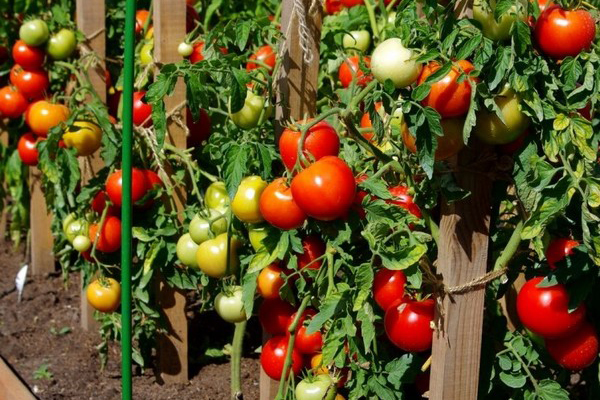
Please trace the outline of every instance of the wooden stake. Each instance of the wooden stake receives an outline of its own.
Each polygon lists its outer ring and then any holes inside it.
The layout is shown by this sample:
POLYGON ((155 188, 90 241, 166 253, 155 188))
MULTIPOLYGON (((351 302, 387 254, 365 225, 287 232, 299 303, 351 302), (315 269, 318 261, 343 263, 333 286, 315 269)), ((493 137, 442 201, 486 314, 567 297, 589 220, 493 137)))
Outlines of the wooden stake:
MULTIPOLYGON (((2 203, 0 207, 2 209, 0 212, 0 240, 4 240, 6 235, 7 229, 7 213, 6 208, 8 204, 7 203, 6 198, 0 199, 2 203)), ((0 146, 8 146, 8 133, 3 130, 4 126, 0 123, 0 129, 2 129, 0 132, 0 146)), ((4 182, 0 182, 0 184, 4 186, 4 182)))
POLYGON ((1 357, 0 358, 0 399, 7 400, 36 400, 36 398, 26 386, 1 357))
MULTIPOLYGON (((173 288, 164 282, 160 282, 159 301, 168 329, 168 334, 159 336, 158 347, 158 376, 160 381, 167 383, 184 383, 188 381, 188 323, 185 313, 186 298, 184 292, 173 288)), ((156 0, 154 4, 153 22, 154 26, 154 59, 161 63, 172 63, 182 60, 177 51, 177 45, 186 37, 186 0, 156 0)), ((175 146, 179 148, 186 148, 186 131, 170 118, 168 126, 168 140, 175 146)), ((185 101, 185 82, 179 81, 173 94, 164 100, 168 114, 185 101)), ((177 191, 175 201, 180 214, 185 204, 185 193, 177 191)), ((183 107, 181 119, 185 125, 185 107, 183 107)))
POLYGON ((53 235, 51 230, 52 216, 48 212, 46 203, 41 184, 41 172, 35 167, 30 167, 30 192, 31 196, 30 205, 31 248, 31 271, 32 275, 44 275, 55 271, 55 261, 53 253, 53 235))

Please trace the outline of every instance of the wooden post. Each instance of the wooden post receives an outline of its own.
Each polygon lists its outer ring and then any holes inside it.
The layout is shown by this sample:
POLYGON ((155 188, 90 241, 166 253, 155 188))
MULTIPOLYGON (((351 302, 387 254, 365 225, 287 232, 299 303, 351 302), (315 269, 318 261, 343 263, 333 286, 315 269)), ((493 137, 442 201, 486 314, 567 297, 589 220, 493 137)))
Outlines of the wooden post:
MULTIPOLYGON (((164 282, 160 282, 159 296, 158 300, 163 312, 164 319, 167 323, 168 333, 159 337, 158 344, 158 377, 160 382, 171 383, 184 383, 188 381, 188 324, 185 312, 186 299, 183 291, 174 289, 164 282)), ((154 28, 154 59, 161 63, 172 63, 182 60, 177 51, 177 44, 183 40, 186 34, 186 0, 156 0, 154 4, 153 22, 154 28)), ((171 119, 168 124, 168 139, 175 147, 186 148, 186 131, 171 119)), ((179 81, 172 96, 165 98, 165 105, 168 114, 180 106, 185 100, 185 89, 184 82, 179 81)), ((186 203, 184 193, 178 192, 175 201, 180 212, 186 203)), ((182 120, 185 125, 185 112, 182 112, 182 120)), ((181 110, 186 111, 184 106, 181 110)))
POLYGON ((0 358, 0 399, 7 400, 36 400, 36 398, 26 386, 1 357, 0 358))
POLYGON ((52 216, 48 211, 41 185, 41 172, 35 167, 30 167, 30 195, 31 193, 30 208, 31 246, 31 271, 32 275, 44 275, 55 271, 55 262, 53 252, 53 235, 51 230, 52 216))
MULTIPOLYGON (((97 54, 101 60, 94 68, 88 71, 92 87, 96 92, 102 101, 106 104, 106 98, 105 65, 104 61, 106 44, 105 25, 105 0, 77 0, 76 4, 77 24, 78 28, 87 38, 84 45, 97 54)), ((98 151, 89 157, 79 159, 80 168, 82 172, 82 184, 84 185, 104 166, 98 151)), ((84 293, 83 274, 81 280, 82 289, 81 304, 80 303, 81 315, 81 327, 85 330, 96 330, 99 326, 93 317, 94 309, 89 304, 84 293)))
MULTIPOLYGON (((2 198, 0 201, 2 202, 1 206, 0 217, 0 240, 4 240, 6 235, 7 225, 7 212, 6 208, 7 204, 6 198, 2 198)), ((3 124, 0 124, 0 140, 0 146, 8 146, 8 133, 3 130, 4 128, 3 124)), ((0 182, 0 185, 4 185, 4 182, 0 182)))

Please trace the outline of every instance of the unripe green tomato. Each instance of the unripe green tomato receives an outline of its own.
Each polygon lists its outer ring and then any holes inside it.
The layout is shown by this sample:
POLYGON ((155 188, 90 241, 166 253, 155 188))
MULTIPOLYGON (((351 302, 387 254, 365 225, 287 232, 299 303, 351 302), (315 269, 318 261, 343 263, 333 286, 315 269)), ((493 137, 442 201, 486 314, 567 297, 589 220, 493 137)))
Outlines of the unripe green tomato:
POLYGON ((192 239, 198 244, 200 244, 207 240, 211 239, 211 238, 227 231, 227 218, 221 213, 214 209, 208 209, 209 215, 209 219, 213 221, 212 228, 209 220, 198 215, 195 216, 190 223, 189 229, 189 233, 192 239), (212 236, 210 232, 212 229, 212 236))
POLYGON ((198 248, 199 246, 192 239, 188 232, 180 237, 177 243, 176 250, 177 257, 179 261, 183 264, 188 267, 197 268, 198 266, 196 257, 198 248))
POLYGON ((250 176, 243 179, 240 184, 232 202, 232 210, 236 217, 243 222, 250 223, 258 223, 264 220, 260 212, 259 205, 259 200, 262 193, 268 184, 259 176, 250 176))
POLYGON ((238 323, 246 320, 247 318, 244 307, 243 298, 242 300, 243 292, 242 287, 238 286, 234 286, 231 291, 221 292, 216 296, 214 305, 217 312, 221 318, 230 323, 238 323))
POLYGON ((77 44, 76 38, 74 32, 68 29, 61 29, 59 32, 51 36, 47 44, 46 50, 52 59, 57 60, 64 60, 68 58, 72 55, 76 48, 77 44))
POLYGON ((358 30, 356 31, 352 31, 348 33, 344 34, 342 42, 344 49, 349 50, 358 50, 362 52, 366 52, 370 46, 371 40, 371 36, 368 30, 358 30))
POLYGON ((489 0, 489 6, 481 0, 475 0, 473 6, 473 19, 479 22, 482 26, 483 35, 492 40, 499 41, 507 40, 510 36, 510 32, 513 24, 520 19, 525 21, 526 15, 524 4, 518 7, 513 6, 500 17, 499 21, 496 21, 494 15, 494 11, 496 4, 496 0, 489 0))
POLYGON ((412 50, 406 48, 398 38, 392 38, 385 41, 378 45, 374 51, 371 58, 371 70, 373 75, 380 83, 384 83, 387 79, 391 80, 396 88, 402 88, 410 85, 415 82, 422 68, 421 64, 415 62, 415 55, 412 50))
POLYGON ((141 65, 145 66, 151 64, 153 61, 153 49, 154 45, 152 41, 149 42, 144 44, 140 50, 140 61, 141 65))
POLYGON ((248 90, 246 96, 242 109, 234 113, 230 113, 230 117, 237 126, 243 129, 252 129, 270 117, 272 109, 272 107, 268 106, 264 97, 254 94, 252 91, 248 90))
MULTIPOLYGON (((227 233, 219 234, 215 239, 208 240, 199 245, 197 253, 197 263, 199 268, 207 275, 214 278, 221 278, 227 275, 227 233)), ((236 238, 232 237, 230 242, 229 251, 230 255, 229 260, 229 273, 232 274, 236 272, 239 265, 239 260, 237 254, 237 249, 239 246, 239 242, 236 238)))
POLYGON ((193 52, 193 46, 190 44, 185 42, 181 42, 178 46, 178 51, 179 55, 183 57, 187 57, 191 55, 193 52))
POLYGON ((74 221, 76 220, 76 216, 75 213, 71 213, 67 215, 63 221, 62 225, 63 231, 66 234, 68 226, 74 221))
POLYGON ((213 182, 206 190, 204 198, 205 204, 208 209, 215 209, 219 211, 226 211, 229 205, 230 201, 228 193, 224 182, 213 182))
POLYGON ((306 378, 299 382, 295 389, 296 400, 335 400, 337 393, 336 385, 335 383, 329 374, 318 374, 318 375, 306 378))
POLYGON ((255 251, 258 252, 265 248, 265 247, 262 241, 268 235, 266 229, 263 227, 256 228, 251 226, 248 231, 249 235, 249 239, 252 246, 255 251))
POLYGON ((39 19, 35 19, 29 21, 22 24, 19 31, 19 35, 20 39, 24 41, 27 45, 32 46, 39 46, 43 44, 48 40, 49 34, 48 26, 43 20, 39 19))
POLYGON ((73 242, 73 246, 75 250, 82 253, 87 251, 92 247, 92 243, 88 236, 79 235, 74 238, 73 242))
POLYGON ((64 231, 68 241, 73 244, 74 239, 78 236, 82 235, 83 236, 88 236, 88 229, 89 227, 87 221, 83 220, 74 220, 68 225, 64 231))
POLYGON ((528 126, 530 121, 528 117, 521 111, 519 105, 520 99, 511 88, 504 91, 494 99, 504 117, 504 123, 495 113, 484 109, 477 112, 477 120, 474 129, 474 133, 482 142, 493 145, 509 143, 517 139, 525 130, 528 126))

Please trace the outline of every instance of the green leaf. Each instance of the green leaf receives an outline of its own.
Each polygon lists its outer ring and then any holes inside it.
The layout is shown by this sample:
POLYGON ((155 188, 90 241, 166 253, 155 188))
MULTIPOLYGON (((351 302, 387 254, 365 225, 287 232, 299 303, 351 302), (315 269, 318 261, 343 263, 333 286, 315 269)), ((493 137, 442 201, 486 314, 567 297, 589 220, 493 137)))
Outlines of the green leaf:
POLYGON ((537 393, 540 399, 541 400, 569 400, 569 393, 564 389, 557 382, 547 379, 538 382, 538 388, 537 393))
POLYGON ((259 272, 258 271, 251 273, 245 274, 243 278, 243 286, 242 284, 243 293, 242 298, 246 315, 251 316, 253 311, 255 295, 256 295, 257 279, 259 272))
POLYGON ((566 129, 567 129, 570 123, 570 119, 565 115, 561 113, 557 115, 553 122, 553 126, 554 130, 559 131, 566 129))
POLYGON ((338 293, 334 293, 328 297, 326 297, 322 303, 320 308, 319 313, 314 316, 307 328, 307 334, 313 333, 319 331, 326 321, 330 320, 335 314, 343 299, 342 295, 338 293))
POLYGON ((429 94, 431 89, 431 85, 427 83, 423 83, 415 88, 412 93, 411 96, 413 100, 417 101, 421 101, 426 98, 429 94))
POLYGON ((460 48, 456 54, 456 59, 461 60, 468 59, 475 50, 481 43, 483 38, 483 34, 477 34, 472 37, 464 44, 460 48))
POLYGON ((526 376, 524 375, 519 375, 510 373, 503 371, 499 372, 499 376, 502 382, 508 386, 512 388, 520 388, 524 386, 526 382, 526 376))
POLYGON ((531 239, 541 234, 547 225, 559 214, 566 208, 569 202, 568 190, 571 184, 570 177, 565 176, 552 188, 544 191, 540 200, 540 204, 539 208, 535 210, 525 224, 521 236, 523 240, 531 239))
POLYGON ((228 150, 225 157, 224 178, 230 198, 233 198, 241 181, 248 170, 248 162, 250 150, 247 144, 234 144, 228 150))
POLYGON ((439 81, 447 75, 451 70, 453 66, 452 62, 448 62, 429 76, 426 78, 425 83, 431 84, 439 81))
POLYGON ((251 31, 250 26, 251 25, 250 21, 239 21, 235 28, 236 36, 236 44, 240 50, 243 50, 246 46, 251 31))

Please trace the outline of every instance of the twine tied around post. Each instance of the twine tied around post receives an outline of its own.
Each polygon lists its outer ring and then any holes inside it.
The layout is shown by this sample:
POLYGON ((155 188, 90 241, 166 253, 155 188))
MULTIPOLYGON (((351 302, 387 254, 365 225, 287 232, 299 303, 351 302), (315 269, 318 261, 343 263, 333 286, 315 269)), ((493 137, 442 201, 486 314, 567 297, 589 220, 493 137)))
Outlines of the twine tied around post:
MULTIPOLYGON (((311 0, 309 8, 307 13, 304 3, 304 0, 294 0, 291 14, 287 29, 285 33, 285 37, 288 38, 292 32, 291 31, 292 23, 295 17, 298 22, 298 31, 299 43, 303 53, 303 61, 307 64, 311 63, 314 59, 314 55, 311 49, 311 34, 306 17, 314 14, 322 4, 320 0, 311 0)), ((284 41, 280 49, 279 56, 283 56, 287 48, 286 43, 288 41, 284 41)))

